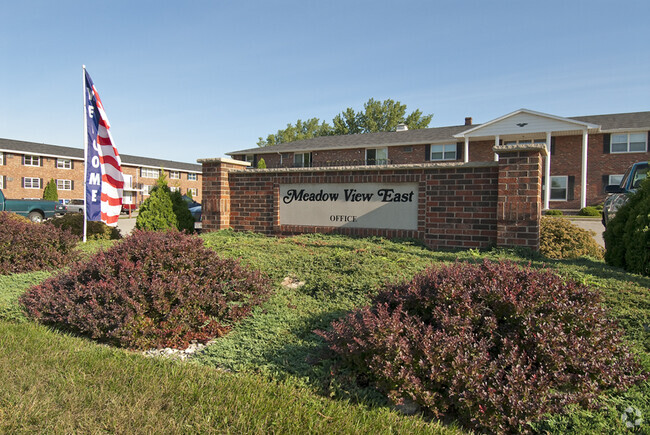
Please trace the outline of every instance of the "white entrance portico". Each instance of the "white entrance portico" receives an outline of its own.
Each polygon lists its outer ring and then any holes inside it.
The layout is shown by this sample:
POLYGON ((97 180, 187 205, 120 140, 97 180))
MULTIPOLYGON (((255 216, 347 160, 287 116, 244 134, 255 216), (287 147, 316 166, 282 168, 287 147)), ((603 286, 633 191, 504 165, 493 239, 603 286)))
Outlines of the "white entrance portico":
MULTIPOLYGON (((547 151, 544 169, 545 184, 544 193, 544 209, 549 209, 551 189, 551 149, 552 137, 575 135, 582 135, 581 160, 581 183, 580 203, 581 208, 586 207, 587 195, 587 173, 588 137, 590 133, 600 132, 600 126, 593 124, 525 109, 521 109, 481 125, 462 132, 453 137, 464 140, 464 160, 468 163, 470 154, 470 140, 494 140, 495 145, 523 144, 542 143, 546 145, 547 151)), ((495 161, 499 157, 495 155, 495 161)))

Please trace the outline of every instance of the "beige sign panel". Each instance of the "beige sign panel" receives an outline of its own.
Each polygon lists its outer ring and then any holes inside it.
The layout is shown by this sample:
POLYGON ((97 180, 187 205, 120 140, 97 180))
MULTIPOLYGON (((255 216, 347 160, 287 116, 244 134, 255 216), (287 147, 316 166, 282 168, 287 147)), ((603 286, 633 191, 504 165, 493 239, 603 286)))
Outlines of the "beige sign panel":
POLYGON ((280 185, 280 225, 287 225, 345 227, 383 229, 417 230, 418 190, 418 183, 380 183, 346 184, 332 183, 328 184, 290 184, 280 185))

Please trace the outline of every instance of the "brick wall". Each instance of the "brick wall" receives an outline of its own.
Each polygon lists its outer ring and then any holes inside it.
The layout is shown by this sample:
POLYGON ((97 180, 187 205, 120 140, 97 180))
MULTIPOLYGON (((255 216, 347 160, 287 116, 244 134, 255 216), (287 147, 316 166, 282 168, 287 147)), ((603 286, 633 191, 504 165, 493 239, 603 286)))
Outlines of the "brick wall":
MULTIPOLYGON (((34 198, 41 198, 45 187, 50 179, 59 180, 72 180, 72 190, 58 189, 58 196, 60 200, 83 199, 84 195, 84 160, 77 160, 64 157, 72 162, 71 169, 65 169, 57 168, 57 157, 41 157, 42 166, 23 166, 23 154, 19 153, 3 152, 2 165, 0 165, 0 176, 4 182, 3 191, 6 197, 11 199, 34 198), (23 188, 22 177, 42 178, 41 189, 23 188)), ((196 201, 201 202, 202 189, 200 173, 196 181, 187 179, 187 172, 179 171, 180 179, 170 179, 170 171, 166 170, 168 185, 174 187, 179 187, 183 195, 190 188, 195 188, 197 192, 196 201)), ((140 168, 135 166, 122 165, 124 175, 131 175, 133 185, 155 185, 156 178, 140 178, 140 168)), ((148 196, 138 192, 136 201, 138 205, 148 196)))
POLYGON ((500 162, 436 163, 380 167, 308 168, 245 170, 245 163, 229 159, 210 159, 200 160, 203 166, 203 230, 208 231, 230 228, 241 231, 253 231, 266 234, 285 235, 316 232, 366 236, 411 237, 421 240, 434 249, 469 248, 487 248, 493 246, 524 246, 539 249, 539 223, 541 215, 541 159, 544 149, 536 146, 496 147, 501 156, 500 162), (308 184, 345 183, 351 185, 360 185, 364 183, 418 183, 417 229, 407 230, 280 225, 280 185, 295 184, 308 184))

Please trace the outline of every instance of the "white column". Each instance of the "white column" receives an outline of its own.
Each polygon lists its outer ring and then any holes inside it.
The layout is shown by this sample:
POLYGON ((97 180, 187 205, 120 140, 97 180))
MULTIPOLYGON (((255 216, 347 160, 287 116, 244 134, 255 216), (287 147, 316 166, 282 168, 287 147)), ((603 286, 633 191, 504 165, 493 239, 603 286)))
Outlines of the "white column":
MULTIPOLYGON (((500 136, 498 135, 496 135, 495 138, 495 146, 499 146, 500 138, 499 140, 500 136)), ((499 158, 497 153, 494 153, 494 161, 499 161, 499 158)))
POLYGON ((464 161, 465 163, 469 162, 469 137, 465 137, 464 148, 464 161))
POLYGON ((552 139, 551 136, 551 132, 546 132, 546 140, 547 154, 545 164, 545 181, 544 204, 544 209, 547 210, 550 208, 550 202, 551 180, 550 170, 551 162, 551 143, 552 139))
POLYGON ((588 138, 588 134, 587 130, 583 130, 582 147, 582 153, 581 192, 581 208, 586 207, 587 187, 587 170, 588 138))

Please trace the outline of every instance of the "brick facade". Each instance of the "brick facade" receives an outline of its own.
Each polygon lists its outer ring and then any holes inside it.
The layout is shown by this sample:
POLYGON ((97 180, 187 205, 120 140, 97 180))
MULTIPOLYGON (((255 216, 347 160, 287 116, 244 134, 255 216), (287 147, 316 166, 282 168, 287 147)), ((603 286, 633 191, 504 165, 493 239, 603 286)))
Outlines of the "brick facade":
MULTIPOLYGON (((39 157, 40 166, 24 165, 24 153, 4 151, 0 151, 0 185, 6 197, 15 199, 30 198, 42 198, 44 188, 51 179, 58 180, 70 180, 61 184, 69 184, 70 190, 58 188, 58 196, 60 200, 83 199, 84 193, 84 163, 82 159, 71 158, 67 156, 58 157, 46 156, 35 153, 26 155, 39 157), (23 188, 23 181, 25 177, 40 179, 40 188, 23 188), (70 162, 70 169, 57 168, 57 160, 65 160, 70 162)), ((146 178, 141 176, 141 167, 123 163, 122 167, 124 175, 130 175, 132 182, 131 188, 125 188, 125 195, 134 194, 134 201, 138 205, 149 196, 141 190, 149 186, 154 186, 157 178, 146 178)), ((201 174, 196 174, 196 180, 188 180, 188 171, 163 169, 167 177, 169 187, 178 187, 183 195, 190 189, 194 189, 197 194, 193 196, 196 201, 201 202, 201 174), (170 178, 179 175, 178 179, 170 178)))
POLYGON ((437 163, 375 167, 362 166, 331 168, 308 168, 245 170, 247 164, 229 159, 210 159, 200 160, 203 166, 203 231, 209 231, 230 228, 240 231, 253 231, 266 234, 285 235, 314 232, 395 238, 409 237, 421 240, 433 249, 486 248, 493 246, 523 246, 539 249, 539 224, 541 216, 541 157, 545 150, 537 147, 506 147, 498 150, 502 157, 499 162, 437 163), (406 230, 280 225, 280 186, 290 184, 323 184, 342 183, 357 185, 365 183, 418 183, 417 230, 406 230))
MULTIPOLYGON (((607 195, 604 190, 609 175, 622 175, 631 164, 639 161, 650 160, 650 152, 639 152, 612 154, 604 149, 604 134, 597 133, 588 135, 587 205, 602 204, 607 195)), ((551 200, 549 205, 551 209, 580 210, 581 197, 582 135, 561 135, 552 137, 551 176, 567 177, 567 200, 551 200)), ((361 165, 365 164, 365 150, 374 146, 369 146, 365 148, 327 149, 312 152, 312 167, 361 165)), ((398 165, 426 163, 426 144, 383 146, 387 147, 389 163, 398 165)), ((469 162, 485 162, 494 160, 494 140, 470 140, 469 147, 469 162)), ((262 147, 256 155, 257 159, 264 157, 268 168, 289 168, 293 166, 294 152, 284 152, 281 165, 279 154, 270 154, 271 146, 268 151, 262 147)), ((245 155, 233 155, 235 159, 245 160, 245 155)), ((464 158, 460 153, 456 161, 461 163, 464 158)), ((459 147, 464 148, 460 142, 459 147)))

